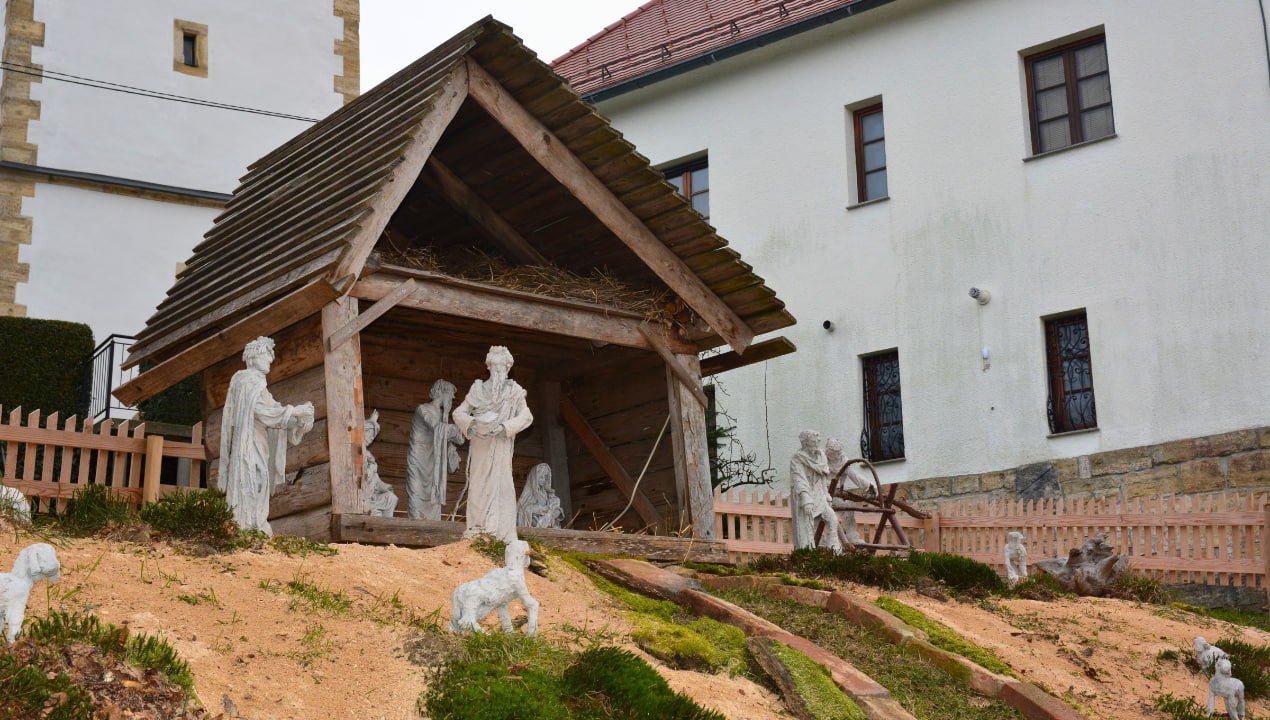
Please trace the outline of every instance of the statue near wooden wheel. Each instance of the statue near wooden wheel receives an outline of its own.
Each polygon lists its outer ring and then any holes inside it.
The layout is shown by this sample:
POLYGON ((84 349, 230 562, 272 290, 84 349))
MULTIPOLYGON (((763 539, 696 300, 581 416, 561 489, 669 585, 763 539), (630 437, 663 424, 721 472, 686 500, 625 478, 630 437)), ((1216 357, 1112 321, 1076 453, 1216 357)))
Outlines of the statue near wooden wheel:
POLYGON ((257 530, 272 535, 268 520, 270 496, 274 488, 285 481, 287 444, 296 445, 314 425, 314 408, 311 402, 290 406, 277 402, 268 391, 266 378, 275 356, 273 339, 260 337, 247 344, 243 353, 246 368, 236 372, 230 382, 222 417, 219 474, 218 484, 225 492, 236 523, 244 530, 257 530))
POLYGON ((791 509, 793 525, 794 545, 796 549, 816 547, 815 531, 817 521, 824 522, 825 528, 820 537, 819 546, 837 552, 842 552, 838 529, 838 519, 829 494, 830 467, 824 451, 820 446, 820 433, 813 430, 805 430, 799 434, 800 447, 791 458, 790 468, 791 509))
POLYGON ((456 448, 464 442, 464 436, 455 425, 449 422, 451 408, 456 392, 455 385, 443 379, 438 379, 431 385, 429 402, 418 406, 413 416, 407 458, 407 478, 406 487, 408 516, 413 519, 441 520, 441 509, 446 501, 447 475, 458 470, 461 461, 456 448))
MULTIPOLYGON (((848 460, 846 455, 844 443, 838 438, 830 438, 826 443, 825 451, 831 478, 842 473, 839 488, 843 490, 853 490, 873 487, 858 476, 856 466, 848 467, 844 473, 842 471, 848 460)), ((866 542, 859 533, 854 510, 842 510, 840 514, 842 525, 842 532, 848 544, 857 545, 866 542)))
POLYGON ((467 466, 468 494, 465 537, 484 533, 508 543, 517 540, 516 525, 517 500, 513 481, 512 468, 515 436, 530 426, 533 418, 526 404, 526 391, 508 376, 514 360, 505 346, 492 346, 487 354, 486 363, 491 375, 488 380, 475 380, 460 406, 453 411, 453 421, 470 443, 467 466))

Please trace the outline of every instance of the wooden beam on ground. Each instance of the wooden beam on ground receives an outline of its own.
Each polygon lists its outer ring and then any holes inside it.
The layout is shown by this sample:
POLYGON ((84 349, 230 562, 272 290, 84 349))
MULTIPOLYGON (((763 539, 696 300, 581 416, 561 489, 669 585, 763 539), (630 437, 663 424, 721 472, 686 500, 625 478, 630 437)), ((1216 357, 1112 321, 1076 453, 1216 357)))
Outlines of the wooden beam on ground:
POLYGON ((333 350, 358 334, 370 324, 397 305, 414 292, 417 286, 416 281, 410 277, 401 282, 367 310, 326 338, 326 350, 333 350))
POLYGON ((330 301, 346 292, 353 278, 348 276, 335 285, 319 279, 280 298, 151 368, 113 391, 114 396, 128 406, 134 406, 175 384, 242 350, 247 343, 259 336, 272 333, 316 313, 330 301))
POLYGON ((677 355, 667 367, 666 378, 671 417, 671 430, 675 464, 676 490, 680 511, 680 530, 684 525, 685 518, 691 522, 696 538, 715 540, 715 522, 705 412, 706 406, 689 397, 688 387, 673 369, 677 366, 699 385, 700 365, 697 355, 677 355))
POLYGON ((794 343, 782 336, 751 345, 743 356, 733 352, 728 352, 706 358, 701 361, 701 372, 703 377, 707 377, 778 357, 795 352, 797 348, 794 343))
MULTIPOLYGON (((633 314, 624 314, 603 306, 542 296, 455 279, 424 271, 418 271, 407 274, 420 282, 417 291, 401 301, 400 306, 425 311, 648 350, 653 349, 640 328, 644 321, 633 314)), ((404 272, 396 268, 384 268, 373 275, 361 279, 353 286, 352 295, 362 300, 379 301, 396 288, 404 272)), ((679 352, 696 352, 694 347, 664 334, 664 342, 679 352)))
POLYGON ((663 517, 643 493, 638 491, 635 482, 621 465, 576 406, 567 398, 562 398, 560 406, 562 419, 578 436, 591 454, 625 497, 629 500, 633 498, 633 506, 646 525, 656 527, 662 523, 663 517))
POLYGON ((655 274, 739 353, 743 353, 753 339, 753 333, 747 324, 725 303, 674 253, 559 139, 471 57, 467 58, 469 94, 498 122, 554 177, 643 261, 655 274))
POLYGON ((497 212, 490 206, 469 186, 438 159, 432 156, 427 162, 422 178, 426 185, 462 214, 471 220, 501 249, 512 259, 519 263, 545 265, 550 262, 497 212))
MULTIPOLYGON (((326 350, 324 360, 324 374, 327 409, 326 423, 333 512, 360 513, 366 511, 362 486, 364 463, 364 403, 360 336, 354 335, 350 340, 335 348, 326 350)), ((322 330, 325 337, 357 317, 357 300, 350 295, 328 303, 322 310, 322 330)))
POLYGON ((268 519, 272 520, 312 509, 329 506, 331 502, 331 480, 329 463, 324 463, 301 470, 294 482, 275 489, 270 499, 268 519))
POLYGON ((648 341, 650 346, 661 356, 667 367, 669 372, 679 379, 683 386, 697 401, 703 410, 708 407, 709 401, 702 387, 699 376, 695 377, 690 373, 686 367, 678 362, 674 353, 661 341, 662 339, 651 332, 648 325, 640 325, 640 331, 648 341))
POLYGON ((572 518, 571 485, 568 459, 563 426, 560 417, 561 386, 559 381, 541 381, 536 386, 537 406, 535 413, 535 421, 541 432, 544 461, 548 463, 552 470, 552 485, 559 500, 566 521, 572 518))
MULTIPOLYGON (((671 562, 697 561, 732 564, 724 543, 691 538, 621 533, 520 527, 517 531, 520 538, 565 551, 589 554, 612 554, 671 562)), ((331 539, 335 542, 396 545, 404 547, 432 547, 461 541, 465 526, 460 522, 413 520, 402 517, 385 518, 376 516, 333 514, 331 518, 331 539)))

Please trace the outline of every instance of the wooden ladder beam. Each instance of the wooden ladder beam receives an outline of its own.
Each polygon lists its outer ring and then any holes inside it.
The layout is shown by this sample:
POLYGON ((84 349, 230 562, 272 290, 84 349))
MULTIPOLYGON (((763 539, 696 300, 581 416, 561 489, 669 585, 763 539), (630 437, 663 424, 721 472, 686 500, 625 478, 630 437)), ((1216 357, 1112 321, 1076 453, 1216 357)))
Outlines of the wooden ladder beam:
POLYGON ((567 398, 562 398, 560 403, 561 417, 580 439, 613 482, 628 500, 633 499, 634 508, 648 526, 660 526, 663 519, 661 514, 642 492, 638 491, 635 482, 614 456, 573 402, 567 398))

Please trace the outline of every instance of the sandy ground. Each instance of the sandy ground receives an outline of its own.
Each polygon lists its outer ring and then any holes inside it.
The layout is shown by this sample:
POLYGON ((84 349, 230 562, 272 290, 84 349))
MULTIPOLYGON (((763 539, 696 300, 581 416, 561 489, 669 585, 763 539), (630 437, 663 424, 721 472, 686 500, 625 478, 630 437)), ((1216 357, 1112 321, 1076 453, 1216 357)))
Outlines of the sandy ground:
MULTIPOLYGON (((1156 720, 1164 716, 1151 708, 1154 698, 1165 693, 1192 698, 1202 705, 1207 702, 1208 680, 1187 670, 1181 663, 1157 660, 1157 653, 1171 648, 1189 657, 1192 639, 1199 634, 1211 641, 1232 637, 1259 644, 1270 644, 1270 634, 1170 608, 1116 600, 1089 598, 1048 602, 1027 600, 998 600, 982 603, 943 602, 912 592, 888 593, 951 627, 971 641, 991 649, 1021 675, 1077 706, 1092 720, 1156 720)), ((1258 718, 1270 714, 1270 701, 1249 702, 1249 711, 1258 718)), ((881 594, 876 588, 852 585, 845 588, 871 599, 881 594)))
MULTIPOLYGON (((416 701, 426 686, 426 668, 411 660, 406 641, 413 633, 403 621, 407 612, 422 616, 437 610, 441 624, 449 624, 449 593, 459 584, 496 567, 463 542, 427 550, 340 544, 336 556, 291 557, 269 549, 195 558, 163 545, 76 539, 58 547, 64 578, 47 592, 39 586, 32 595, 27 616, 44 615, 49 609, 90 610, 106 621, 127 625, 135 631, 163 634, 190 663, 200 697, 208 708, 219 713, 227 696, 240 716, 249 720, 347 718, 395 720, 417 718, 416 701), (322 588, 342 592, 355 603, 350 611, 337 614, 296 607, 282 586, 299 577, 322 588)), ((544 635, 576 639, 605 635, 614 643, 629 646, 628 625, 612 599, 596 590, 586 578, 565 567, 557 567, 549 580, 530 573, 529 588, 541 603, 540 627, 544 635)), ((674 688, 736 720, 766 720, 785 717, 778 697, 746 679, 671 670, 652 661, 674 688)), ((0 537, 0 565, 8 567, 19 549, 33 541, 7 533, 0 537)), ((524 613, 516 604, 512 616, 524 613)))

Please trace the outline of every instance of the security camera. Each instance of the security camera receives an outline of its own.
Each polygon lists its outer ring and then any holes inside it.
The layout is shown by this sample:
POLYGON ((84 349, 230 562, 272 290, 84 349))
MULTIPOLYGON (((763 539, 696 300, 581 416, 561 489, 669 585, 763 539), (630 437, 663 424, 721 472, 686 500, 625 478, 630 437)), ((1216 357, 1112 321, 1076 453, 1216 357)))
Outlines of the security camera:
POLYGON ((969 296, 977 301, 981 305, 987 305, 991 298, 991 294, 988 290, 975 287, 971 287, 968 292, 969 296))

